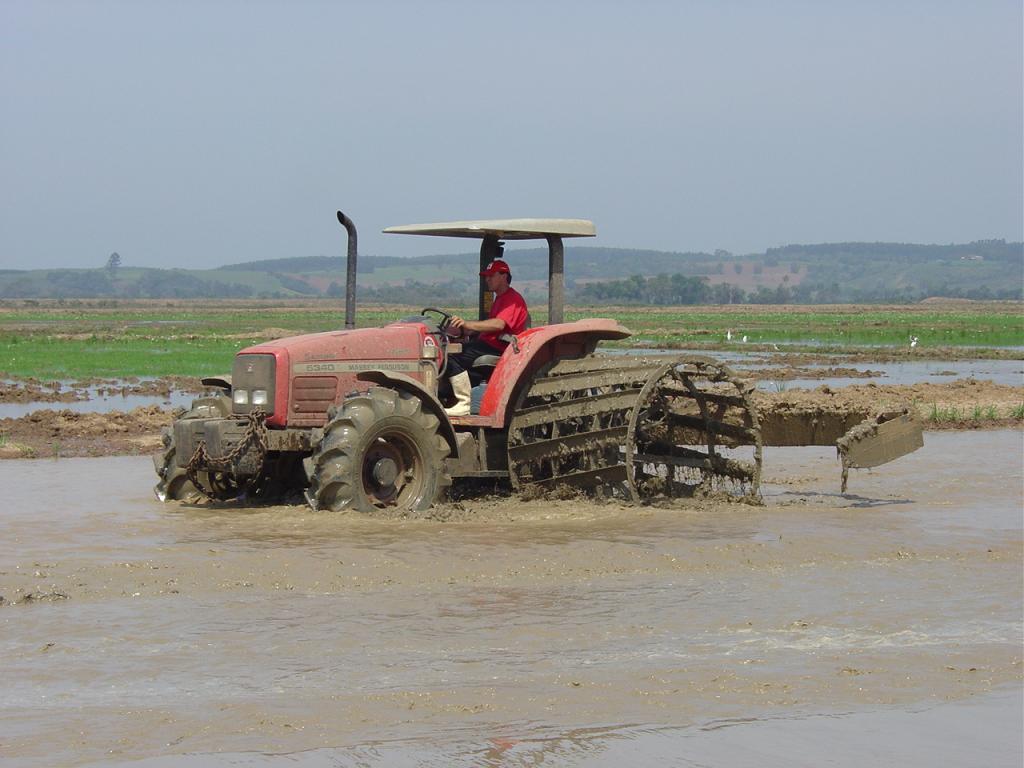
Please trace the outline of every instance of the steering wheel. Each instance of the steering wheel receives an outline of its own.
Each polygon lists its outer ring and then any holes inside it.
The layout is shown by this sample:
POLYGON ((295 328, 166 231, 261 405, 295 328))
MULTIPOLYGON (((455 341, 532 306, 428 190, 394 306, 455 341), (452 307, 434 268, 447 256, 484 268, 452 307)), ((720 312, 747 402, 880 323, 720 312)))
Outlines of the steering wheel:
POLYGON ((456 336, 448 330, 453 316, 443 310, 433 307, 426 307, 421 310, 421 315, 426 316, 431 312, 440 316, 438 323, 439 336, 439 340, 441 348, 441 358, 443 361, 440 366, 438 373, 439 378, 444 376, 447 368, 448 358, 447 346, 450 339, 456 336))
POLYGON ((454 335, 448 331, 453 315, 435 307, 427 307, 422 309, 420 314, 425 316, 429 313, 434 313, 440 316, 438 327, 442 334, 448 337, 454 337, 454 335))

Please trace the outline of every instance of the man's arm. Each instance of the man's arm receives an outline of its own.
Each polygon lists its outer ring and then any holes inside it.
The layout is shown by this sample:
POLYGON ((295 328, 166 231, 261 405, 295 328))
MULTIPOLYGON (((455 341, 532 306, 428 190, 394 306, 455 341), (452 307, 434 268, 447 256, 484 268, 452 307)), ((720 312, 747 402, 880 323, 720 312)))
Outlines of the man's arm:
POLYGON ((481 333, 485 333, 492 332, 499 333, 506 330, 507 326, 504 320, 500 318, 491 318, 483 320, 465 320, 457 316, 453 316, 450 323, 451 327, 458 330, 481 333))

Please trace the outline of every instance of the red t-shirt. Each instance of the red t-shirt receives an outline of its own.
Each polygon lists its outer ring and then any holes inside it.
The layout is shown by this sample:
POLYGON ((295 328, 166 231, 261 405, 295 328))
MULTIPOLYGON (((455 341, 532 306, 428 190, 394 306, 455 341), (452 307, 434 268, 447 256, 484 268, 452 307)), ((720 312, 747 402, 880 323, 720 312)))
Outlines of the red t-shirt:
POLYGON ((515 289, 509 288, 504 293, 496 297, 490 309, 489 318, 498 318, 503 320, 505 325, 503 330, 495 332, 481 333, 479 338, 486 343, 499 350, 504 350, 508 343, 497 340, 499 336, 505 333, 517 335, 527 328, 528 312, 525 300, 515 289))

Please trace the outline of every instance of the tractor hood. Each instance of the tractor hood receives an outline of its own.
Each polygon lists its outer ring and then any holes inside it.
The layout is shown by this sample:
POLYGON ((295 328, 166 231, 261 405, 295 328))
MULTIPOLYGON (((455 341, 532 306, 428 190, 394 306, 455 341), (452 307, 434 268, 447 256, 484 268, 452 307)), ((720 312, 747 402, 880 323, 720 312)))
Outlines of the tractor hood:
POLYGON ((293 365, 312 363, 328 360, 382 360, 420 358, 422 341, 425 334, 424 325, 415 323, 394 323, 382 328, 371 328, 331 331, 294 336, 261 343, 241 350, 239 354, 275 353, 286 350, 293 365))
MULTIPOLYGON (((369 369, 403 374, 417 380, 430 391, 436 386, 438 349, 425 324, 416 322, 397 322, 383 327, 333 331, 293 336, 263 343, 243 349, 235 356, 235 379, 251 370, 264 370, 265 383, 249 383, 249 387, 274 391, 272 416, 267 420, 268 426, 321 426, 325 423, 327 410, 349 392, 367 387, 358 382, 357 375, 369 369), (265 362, 268 356, 273 356, 273 366, 257 365, 254 356, 265 362)), ((236 403, 235 412, 244 413, 245 409, 236 403)))

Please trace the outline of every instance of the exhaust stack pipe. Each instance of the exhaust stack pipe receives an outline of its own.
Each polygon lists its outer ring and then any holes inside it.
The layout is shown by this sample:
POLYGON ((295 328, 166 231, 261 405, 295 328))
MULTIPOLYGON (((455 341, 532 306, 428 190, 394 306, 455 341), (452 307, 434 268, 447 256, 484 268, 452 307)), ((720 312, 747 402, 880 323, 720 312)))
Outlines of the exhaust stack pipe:
POLYGON ((355 226, 351 219, 342 212, 337 210, 337 217, 339 222, 346 230, 348 235, 346 289, 345 320, 345 327, 347 331, 355 328, 355 302, 357 255, 357 235, 355 226))

